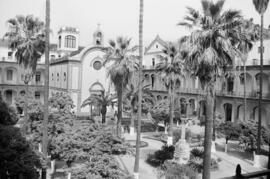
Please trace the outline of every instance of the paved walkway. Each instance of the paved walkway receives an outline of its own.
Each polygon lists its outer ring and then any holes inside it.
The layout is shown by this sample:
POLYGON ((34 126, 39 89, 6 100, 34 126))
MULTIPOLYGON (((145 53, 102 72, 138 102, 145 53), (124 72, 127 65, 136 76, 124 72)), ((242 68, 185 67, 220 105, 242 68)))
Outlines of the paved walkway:
MULTIPOLYGON (((234 148, 230 149, 228 153, 225 153, 224 150, 217 150, 216 154, 215 152, 211 155, 219 158, 223 160, 219 163, 219 169, 216 171, 211 172, 211 179, 217 179, 234 175, 237 164, 240 164, 242 169, 242 173, 252 172, 260 170, 262 170, 261 168, 257 168, 253 167, 252 160, 253 159, 242 159, 234 155, 230 154, 234 148)), ((156 140, 143 138, 148 135, 144 133, 143 133, 141 137, 141 140, 147 142, 149 146, 142 148, 141 147, 140 158, 140 166, 139 171, 140 175, 140 179, 156 179, 157 177, 155 168, 154 168, 145 162, 145 158, 146 159, 148 154, 160 149, 163 144, 162 142, 156 140)), ((133 174, 133 170, 135 157, 130 155, 125 155, 123 156, 119 156, 118 160, 122 163, 122 168, 123 168, 131 174, 133 174)), ((128 134, 124 134, 125 139, 128 140, 135 140, 136 136, 131 136, 128 134)), ((223 142, 224 142, 221 138, 216 141, 218 147, 223 146, 223 142)))
MULTIPOLYGON (((155 140, 143 138, 145 135, 146 134, 142 134, 141 137, 141 141, 147 142, 149 146, 141 148, 140 153, 140 158, 139 169, 140 179, 154 179, 158 178, 155 176, 157 176, 155 168, 154 168, 145 162, 145 158, 146 159, 148 154, 153 152, 161 148, 163 144, 162 142, 155 140)), ((132 175, 133 173, 135 158, 135 156, 129 155, 122 155, 124 156, 119 156, 117 157, 121 164, 123 168, 127 171, 132 175)), ((135 140, 137 135, 131 136, 128 134, 124 134, 125 139, 128 140, 135 140)))

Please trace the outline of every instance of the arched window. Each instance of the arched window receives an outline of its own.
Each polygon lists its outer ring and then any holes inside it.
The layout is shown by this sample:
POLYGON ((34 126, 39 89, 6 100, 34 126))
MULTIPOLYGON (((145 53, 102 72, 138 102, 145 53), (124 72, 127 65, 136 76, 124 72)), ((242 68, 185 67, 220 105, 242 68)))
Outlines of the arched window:
POLYGON ((57 73, 57 81, 59 81, 59 73, 57 73))
POLYGON ((37 72, 36 73, 36 83, 42 82, 41 81, 41 72, 39 71, 37 72))
POLYGON ((66 81, 66 73, 64 71, 64 81, 66 81))
POLYGON ((7 70, 7 79, 8 81, 12 81, 13 79, 13 70, 9 70, 11 69, 7 70))
POLYGON ((70 35, 69 35, 65 37, 65 47, 70 48, 75 48, 76 44, 76 38, 74 36, 70 35))
POLYGON ((152 88, 154 88, 155 80, 154 74, 152 74, 151 77, 151 84, 152 88))
POLYGON ((41 95, 39 91, 35 91, 35 99, 38 100, 39 100, 41 95))
POLYGON ((155 67, 155 58, 152 58, 152 66, 155 67))
POLYGON ((59 40, 58 45, 59 43, 59 48, 61 48, 61 36, 59 36, 59 40))

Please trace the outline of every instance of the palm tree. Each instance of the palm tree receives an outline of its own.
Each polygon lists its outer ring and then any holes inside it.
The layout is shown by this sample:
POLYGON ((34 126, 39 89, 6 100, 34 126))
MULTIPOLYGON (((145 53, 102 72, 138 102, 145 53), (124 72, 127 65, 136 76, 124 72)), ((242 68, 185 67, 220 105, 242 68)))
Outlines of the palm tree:
MULTIPOLYGON (((128 105, 131 109, 131 113, 132 113, 131 117, 130 134, 133 135, 134 133, 134 123, 136 114, 138 111, 138 100, 139 94, 138 96, 139 90, 138 86, 137 89, 133 84, 129 84, 127 87, 127 89, 124 96, 124 99, 128 99, 126 101, 128 105)), ((142 110, 148 112, 150 107, 154 105, 154 98, 149 88, 150 85, 146 85, 142 87, 142 110)))
POLYGON ((90 106, 91 105, 95 105, 95 104, 99 106, 101 106, 102 122, 103 123, 107 122, 106 121, 107 106, 109 106, 113 104, 114 97, 111 94, 107 93, 105 95, 103 91, 101 94, 102 95, 94 94, 93 94, 85 100, 84 101, 82 105, 82 107, 84 107, 88 105, 90 106))
MULTIPOLYGON (((12 50, 16 51, 15 54, 18 63, 23 66, 25 72, 23 80, 25 84, 26 98, 25 97, 26 102, 26 106, 24 107, 24 111, 25 123, 23 127, 23 131, 26 132, 26 127, 30 124, 28 120, 27 107, 26 107, 28 103, 27 99, 29 95, 28 85, 32 78, 34 73, 35 73, 38 59, 43 55, 45 50, 45 46, 44 23, 37 18, 35 18, 31 15, 25 16, 19 15, 14 18, 9 19, 7 22, 9 26, 9 31, 5 33, 4 38, 7 38, 9 42, 9 46, 12 50)), ((28 126, 29 131, 31 126, 28 126)))
POLYGON ((170 112, 169 129, 167 143, 167 145, 172 145, 173 143, 173 124, 174 104, 174 100, 175 90, 179 87, 181 83, 181 79, 183 76, 183 67, 179 52, 178 51, 176 46, 171 43, 169 43, 169 45, 163 50, 164 56, 160 55, 157 57, 159 57, 161 61, 156 67, 157 73, 168 91, 170 99, 170 112))
POLYGON ((263 34, 264 18, 264 14, 268 6, 269 0, 253 0, 253 3, 257 12, 260 14, 261 18, 261 25, 260 42, 260 89, 259 98, 258 115, 258 123, 257 148, 257 154, 260 154, 261 142, 261 121, 262 99, 262 81, 263 63, 263 49, 264 51, 263 42, 263 34))
POLYGON ((142 70, 143 52, 143 15, 144 1, 142 0, 140 0, 140 4, 139 21, 139 81, 138 104, 138 124, 136 142, 136 152, 134 168, 134 179, 139 179, 139 168, 140 150, 140 144, 141 126, 141 118, 142 100, 142 70))
POLYGON ((9 26, 9 31, 3 37, 8 38, 9 42, 9 47, 14 50, 16 50, 15 56, 19 64, 21 64, 26 68, 31 68, 33 72, 35 72, 37 64, 38 59, 44 54, 45 48, 45 40, 44 23, 37 18, 35 18, 31 15, 25 16, 20 15, 10 19, 7 22, 9 26))
POLYGON ((240 76, 240 78, 243 78, 244 84, 244 121, 246 121, 246 62, 248 57, 248 53, 250 52, 253 47, 253 42, 257 41, 259 39, 258 34, 257 28, 256 27, 253 23, 253 20, 251 19, 249 20, 244 20, 242 26, 239 27, 240 32, 241 32, 239 37, 240 41, 237 45, 237 47, 241 52, 242 53, 241 58, 240 58, 243 64, 243 72, 244 70, 243 76, 240 76))
MULTIPOLYGON (((44 95, 44 114, 43 125, 43 129, 42 134, 43 132, 42 141, 42 148, 43 154, 45 158, 46 163, 47 163, 47 159, 48 139, 48 127, 49 107, 49 100, 48 102, 49 94, 49 66, 50 46, 50 0, 46 0, 46 18, 45 41, 45 76, 44 95)), ((42 179, 46 179, 46 170, 47 172, 46 165, 42 170, 42 179)))
POLYGON ((238 37, 239 33, 237 28, 242 22, 242 17, 239 11, 232 10, 228 10, 222 13, 221 13, 225 0, 220 0, 215 3, 211 1, 202 0, 203 15, 193 8, 188 8, 189 13, 179 25, 187 27, 194 30, 191 35, 183 39, 186 49, 182 49, 189 70, 195 74, 199 79, 203 88, 206 92, 205 100, 207 105, 206 112, 205 132, 204 149, 203 172, 203 179, 210 179, 211 149, 213 115, 215 84, 217 79, 224 71, 228 65, 233 65, 233 61, 236 55, 239 55, 239 51, 235 47, 231 40, 238 37))
POLYGON ((107 49, 105 57, 104 65, 108 64, 112 62, 108 68, 108 75, 113 83, 117 93, 118 104, 117 127, 116 134, 120 137, 121 130, 122 110, 122 101, 123 89, 125 89, 133 73, 138 67, 137 62, 137 57, 131 53, 137 49, 137 47, 130 48, 130 43, 131 39, 123 38, 124 37, 119 37, 115 40, 117 41, 110 40, 109 42, 109 46, 107 49))

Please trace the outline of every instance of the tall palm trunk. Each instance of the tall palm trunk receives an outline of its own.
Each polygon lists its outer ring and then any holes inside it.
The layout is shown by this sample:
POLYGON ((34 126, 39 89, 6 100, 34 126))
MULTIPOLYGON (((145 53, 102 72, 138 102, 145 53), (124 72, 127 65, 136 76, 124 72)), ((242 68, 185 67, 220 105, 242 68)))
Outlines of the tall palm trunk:
POLYGON ((28 86, 28 82, 27 84, 25 80, 25 103, 23 107, 24 117, 24 123, 22 131, 24 135, 26 135, 29 129, 28 113, 28 98, 29 96, 28 97, 29 92, 28 94, 29 91, 28 86))
POLYGON ((170 116, 169 125, 169 129, 168 136, 167 145, 173 145, 173 121, 174 105, 174 88, 172 85, 169 89, 170 103, 170 116))
POLYGON ((106 121, 107 105, 103 105, 101 109, 102 119, 102 123, 103 125, 106 121))
POLYGON ((263 25, 264 27, 263 20, 264 16, 262 12, 261 17, 261 26, 260 43, 260 91, 259 96, 258 113, 258 127, 257 144, 257 154, 260 154, 261 150, 261 120, 262 104, 262 80, 263 64, 263 25))
POLYGON ((31 131, 31 127, 30 129, 31 125, 30 122, 31 122, 28 115, 28 97, 30 96, 29 91, 29 82, 27 82, 26 85, 26 91, 25 106, 25 121, 26 125, 25 126, 27 130, 27 131, 25 130, 26 133, 25 134, 28 132, 30 133, 31 131))
POLYGON ((244 65, 244 121, 246 121, 246 112, 247 106, 246 108, 247 103, 246 96, 246 61, 245 59, 243 63, 244 65))
MULTIPOLYGON (((49 113, 48 106, 49 88, 49 47, 50 39, 49 41, 50 25, 50 0, 46 0, 46 23, 45 50, 45 76, 44 95, 44 110, 43 129, 43 136, 42 140, 43 146, 42 144, 43 150, 43 155, 45 156, 45 160, 47 164, 47 155, 48 137, 48 128, 47 130, 48 123, 48 119, 49 113)), ((46 172, 47 168, 45 164, 45 168, 42 169, 42 179, 46 179, 46 172)))
POLYGON ((138 98, 138 122, 137 131, 136 148, 136 152, 134 168, 134 177, 135 179, 139 179, 139 164, 140 148, 140 144, 141 126, 141 121, 142 103, 142 70, 143 52, 143 0, 140 0, 140 4, 139 23, 139 82, 138 87, 139 85, 138 98))
POLYGON ((212 137, 213 142, 215 142, 216 136, 216 130, 215 126, 216 124, 215 125, 216 119, 216 93, 214 94, 214 98, 213 113, 213 139, 212 137))
MULTIPOLYGON (((135 112, 134 113, 134 109, 132 109, 132 113, 131 120, 130 129, 133 130, 134 130, 135 117, 137 116, 135 112)), ((134 132, 136 131, 131 131, 134 132)))
POLYGON ((121 137, 121 129, 122 113, 122 92, 123 88, 120 89, 119 87, 117 94, 118 98, 118 110, 117 119, 118 117, 117 121, 117 125, 116 134, 118 137, 121 137))
POLYGON ((210 179, 211 158, 211 153, 212 135, 213 116, 213 107, 214 102, 213 93, 214 90, 213 89, 209 89, 207 90, 206 103, 207 107, 206 109, 205 128, 204 144, 204 148, 203 167, 203 179, 210 179))

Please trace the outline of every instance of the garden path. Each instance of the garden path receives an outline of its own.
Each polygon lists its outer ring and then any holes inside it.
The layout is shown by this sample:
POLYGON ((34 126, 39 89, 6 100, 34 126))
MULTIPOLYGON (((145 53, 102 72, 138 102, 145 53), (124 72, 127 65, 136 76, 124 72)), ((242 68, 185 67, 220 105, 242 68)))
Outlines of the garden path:
MULTIPOLYGON (((148 143, 148 146, 141 148, 140 153, 140 168, 139 166, 140 179, 154 179, 158 178, 155 176, 157 176, 155 168, 154 168, 145 162, 145 158, 146 159, 148 154, 151 153, 152 153, 158 149, 160 149, 163 144, 162 142, 155 140, 143 138, 143 137, 147 135, 147 134, 142 133, 141 138, 141 140, 148 143)), ((131 174, 133 174, 134 163, 135 161, 135 156, 129 155, 122 155, 124 156, 119 156, 118 159, 125 169, 126 170, 131 174)), ((124 135, 125 140, 136 140, 136 135, 132 136, 126 133, 124 135)))
MULTIPOLYGON (((234 148, 229 149, 229 153, 225 153, 224 150, 224 146, 223 141, 225 139, 218 139, 216 140, 217 146, 217 152, 212 154, 214 156, 221 158, 222 160, 219 165, 219 170, 211 172, 211 178, 213 179, 217 179, 234 175, 237 164, 240 164, 242 169, 242 173, 252 172, 260 170, 262 170, 261 168, 257 168, 253 167, 252 160, 250 156, 246 156, 243 158, 244 157, 238 155, 238 153, 234 153, 234 148)), ((140 179, 156 179, 157 177, 156 178, 157 171, 151 166, 145 162, 145 158, 146 159, 148 154, 160 149, 163 144, 162 142, 156 140, 145 138, 143 137, 149 135, 146 133, 142 133, 141 140, 146 142, 148 143, 148 147, 141 148, 140 159, 140 179)), ((120 156, 120 159, 122 163, 125 167, 127 171, 132 175, 133 171, 135 157, 130 155, 123 155, 125 156, 120 156)), ((135 140, 137 135, 131 136, 128 134, 124 134, 125 139, 128 140, 135 140)))

